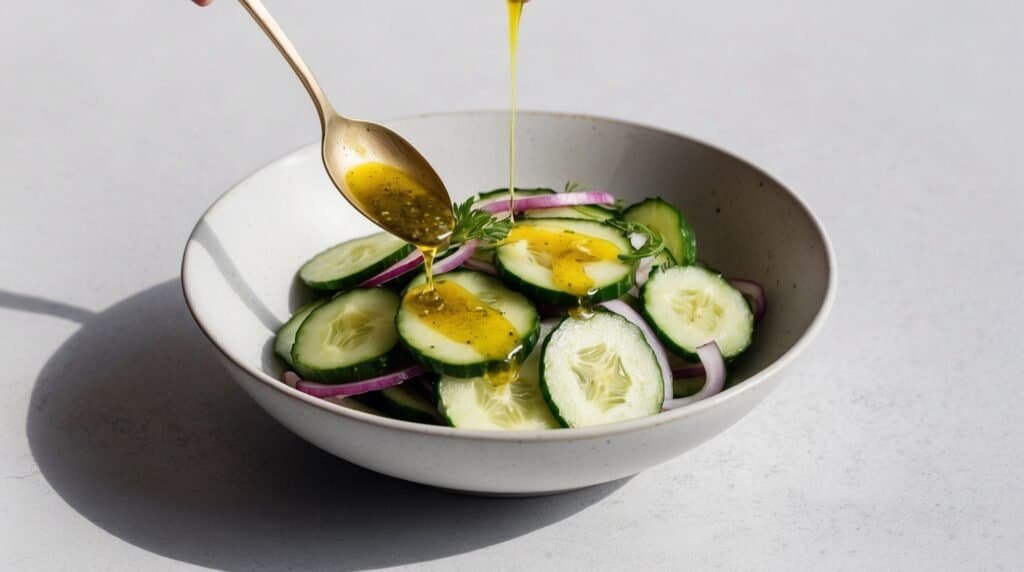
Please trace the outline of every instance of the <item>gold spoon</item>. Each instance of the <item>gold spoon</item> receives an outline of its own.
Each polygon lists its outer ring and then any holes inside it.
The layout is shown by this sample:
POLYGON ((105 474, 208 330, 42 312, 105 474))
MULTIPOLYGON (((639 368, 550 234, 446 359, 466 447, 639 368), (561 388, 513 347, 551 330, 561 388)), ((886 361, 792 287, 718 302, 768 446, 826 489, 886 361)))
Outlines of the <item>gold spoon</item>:
POLYGON ((322 160, 328 174, 337 189, 357 210, 384 229, 399 237, 422 247, 435 247, 444 243, 454 227, 454 215, 449 194, 440 178, 428 162, 409 142, 393 131, 379 124, 346 118, 336 112, 313 75, 281 28, 260 0, 239 0, 277 48, 303 84, 317 109, 322 129, 322 160), (359 166, 365 167, 360 178, 359 166))

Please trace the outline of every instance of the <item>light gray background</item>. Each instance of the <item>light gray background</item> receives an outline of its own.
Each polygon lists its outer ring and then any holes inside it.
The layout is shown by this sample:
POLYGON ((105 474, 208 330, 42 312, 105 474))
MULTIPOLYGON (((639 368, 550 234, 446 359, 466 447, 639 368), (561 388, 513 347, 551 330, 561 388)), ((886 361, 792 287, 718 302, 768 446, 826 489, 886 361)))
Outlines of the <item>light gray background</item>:
MULTIPOLYGON (((737 152, 772 172, 808 200, 832 235, 840 261, 839 300, 825 332, 774 395, 739 425, 692 453, 628 481, 559 497, 514 501, 462 498, 381 477, 335 460, 286 433, 230 385, 185 312, 176 281, 181 250, 193 222, 216 196, 247 173, 318 135, 312 109, 290 72, 236 3, 224 0, 202 11, 181 0, 6 1, 0 21, 0 389, 0 568, 21 570, 340 569, 406 567, 428 570, 545 569, 1014 570, 1024 566, 1022 298, 1022 128, 1024 124, 1024 10, 1019 2, 778 0, 737 2, 536 0, 524 17, 521 106, 608 115, 682 131, 737 152)), ((505 24, 501 0, 279 0, 269 2, 343 112, 368 118, 506 105, 505 24)))

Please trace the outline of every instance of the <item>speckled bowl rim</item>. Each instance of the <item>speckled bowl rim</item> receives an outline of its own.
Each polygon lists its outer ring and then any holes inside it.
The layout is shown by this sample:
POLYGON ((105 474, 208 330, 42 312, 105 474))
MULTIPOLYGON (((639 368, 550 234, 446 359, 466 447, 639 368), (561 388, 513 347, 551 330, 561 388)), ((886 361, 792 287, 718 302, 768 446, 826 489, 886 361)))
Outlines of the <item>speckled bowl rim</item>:
MULTIPOLYGON (((519 431, 496 431, 465 429, 429 425, 393 419, 359 411, 308 395, 288 386, 259 369, 251 367, 243 360, 221 345, 204 324, 204 319, 193 308, 190 291, 189 261, 196 243, 194 238, 202 222, 220 207, 225 198, 251 179, 289 159, 301 151, 319 143, 306 144, 285 154, 248 175, 219 196, 201 216, 186 243, 181 266, 181 284, 188 309, 201 331, 227 360, 252 377, 291 398, 328 412, 392 430, 451 438, 482 441, 543 442, 598 438, 643 430, 688 417, 698 416, 756 387, 791 363, 819 334, 834 303, 836 293, 837 271, 833 246, 819 219, 801 198, 770 175, 743 158, 700 140, 664 129, 635 122, 595 115, 549 111, 519 110, 520 116, 553 117, 564 119, 584 119, 646 130, 685 140, 729 157, 753 169, 787 193, 811 221, 823 245, 827 272, 826 294, 812 322, 792 346, 777 359, 741 383, 711 397, 688 406, 637 419, 593 427, 519 431)), ((395 118, 385 123, 454 115, 471 115, 508 114, 501 110, 470 110, 426 113, 395 118)))

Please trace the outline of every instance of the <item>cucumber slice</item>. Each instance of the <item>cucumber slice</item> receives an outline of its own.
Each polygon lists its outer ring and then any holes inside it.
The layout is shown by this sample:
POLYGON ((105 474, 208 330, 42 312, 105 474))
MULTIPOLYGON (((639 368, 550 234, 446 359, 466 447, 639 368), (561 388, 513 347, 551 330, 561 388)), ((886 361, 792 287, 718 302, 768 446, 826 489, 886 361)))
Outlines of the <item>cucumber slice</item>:
MULTIPOLYGON (((567 218, 602 221, 621 217, 621 212, 617 209, 607 207, 599 205, 578 205, 580 206, 560 207, 523 212, 523 218, 567 218)), ((507 201, 509 197, 507 187, 477 194, 475 203, 477 207, 503 200, 507 201)), ((517 197, 522 197, 552 194, 558 194, 551 188, 517 188, 515 192, 517 197)))
POLYGON ((312 289, 324 291, 335 291, 349 289, 374 276, 407 255, 413 250, 413 246, 389 233, 383 232, 347 241, 319 253, 301 267, 298 273, 300 279, 312 289))
POLYGON ((698 378, 676 379, 673 382, 673 397, 678 398, 687 397, 695 394, 703 388, 705 381, 704 377, 698 378))
POLYGON ((338 398, 327 398, 327 400, 344 407, 366 413, 383 417, 389 417, 376 408, 363 402, 360 398, 363 396, 352 396, 354 397, 338 398))
MULTIPOLYGON (((502 200, 509 201, 509 192, 507 187, 476 194, 474 206, 479 207, 502 200)), ((555 190, 548 188, 515 188, 516 197, 521 197, 554 194, 555 190)))
POLYGON ((622 214, 617 210, 597 205, 578 205, 580 206, 560 207, 528 211, 524 213, 526 219, 565 218, 604 221, 619 218, 622 214))
MULTIPOLYGON (((509 202, 509 188, 497 188, 494 190, 490 190, 476 194, 476 203, 473 205, 477 208, 501 201, 509 202)), ((473 259, 490 264, 495 264, 495 253, 494 249, 477 249, 473 254, 473 259)), ((554 189, 546 188, 518 188, 514 190, 516 196, 536 196, 539 194, 554 194, 554 189)))
MULTIPOLYGON (((542 394, 539 381, 540 348, 536 348, 522 365, 517 380, 497 387, 484 377, 463 379, 443 375, 437 386, 439 410, 450 426, 461 428, 501 430, 531 430, 557 428, 561 426, 552 414, 542 394)), ((546 323, 541 329, 542 338, 550 331, 552 324, 546 323)))
MULTIPOLYGON (((545 304, 569 306, 578 304, 580 296, 563 290, 554 282, 550 257, 530 250, 525 240, 506 242, 496 250, 495 262, 501 278, 513 288, 527 294, 532 299, 545 304)), ((589 295, 581 296, 595 303, 620 297, 632 287, 634 279, 634 264, 617 259, 608 261, 597 261, 584 264, 584 271, 594 283, 589 295)), ((537 219, 519 222, 517 226, 529 226, 552 231, 566 231, 604 240, 615 244, 622 253, 632 252, 632 247, 627 237, 620 231, 610 226, 595 221, 564 219, 537 219)))
POLYGON ((731 359, 742 353, 750 345, 753 331, 753 314, 745 298, 720 275, 700 266, 678 266, 669 268, 660 268, 653 272, 641 292, 643 314, 663 342, 673 351, 694 362, 698 361, 696 350, 698 346, 712 340, 716 341, 724 358, 731 359))
MULTIPOLYGON (((703 387, 705 380, 704 376, 686 378, 676 377, 673 381, 673 397, 678 398, 687 397, 696 393, 703 387)), ((687 367, 697 365, 682 358, 674 354, 670 353, 669 358, 670 367, 674 370, 681 369, 687 367)))
POLYGON ((298 309, 292 316, 278 331, 275 337, 274 348, 275 354, 290 366, 294 365, 291 356, 291 352, 297 332, 302 323, 311 312, 327 301, 325 300, 316 300, 306 304, 298 309))
POLYGON ((363 395, 363 401, 368 405, 395 419, 427 424, 440 424, 441 418, 436 407, 419 392, 407 386, 407 383, 363 395))
MULTIPOLYGON (((488 370, 505 364, 504 360, 486 356, 477 351, 467 340, 450 338, 434 329, 423 316, 418 315, 403 304, 398 311, 396 320, 398 335, 407 349, 420 361, 437 373, 459 377, 472 377, 484 375, 488 370)), ((536 308, 525 296, 509 289, 493 277, 475 271, 453 271, 436 277, 437 284, 450 280, 462 287, 489 307, 502 313, 515 329, 517 334, 515 341, 521 348, 516 357, 523 361, 536 344, 539 331, 539 318, 536 308)), ((420 285, 426 280, 422 274, 411 282, 410 287, 420 285)))
POLYGON ((398 294, 382 288, 355 290, 341 294, 312 311, 298 329, 291 354, 296 372, 305 379, 332 384, 351 382, 383 374, 390 363, 398 340, 394 322, 399 303, 398 294))
POLYGON ((544 343, 542 354, 541 385, 544 395, 557 418, 565 427, 580 427, 610 423, 656 414, 661 410, 664 399, 664 382, 657 358, 639 328, 621 316, 599 309, 588 319, 565 318, 544 343))
POLYGON ((695 264, 696 260, 696 240, 694 232, 680 211, 672 205, 659 198, 649 198, 627 208, 623 214, 624 220, 643 224, 649 228, 660 233, 664 238, 666 247, 675 261, 684 266, 695 264))

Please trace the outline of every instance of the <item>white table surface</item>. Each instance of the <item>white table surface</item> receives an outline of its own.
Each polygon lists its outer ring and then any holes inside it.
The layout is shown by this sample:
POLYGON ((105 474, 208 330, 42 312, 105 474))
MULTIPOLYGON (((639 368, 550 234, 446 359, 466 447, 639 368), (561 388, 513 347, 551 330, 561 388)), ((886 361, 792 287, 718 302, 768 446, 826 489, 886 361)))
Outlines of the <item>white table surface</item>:
MULTIPOLYGON (((808 200, 833 237, 840 263, 839 298, 824 333, 771 397, 741 423, 697 450, 630 480, 563 496, 511 501, 460 497, 381 477, 332 458, 287 433, 231 385, 186 313, 176 280, 182 247, 193 222, 216 196, 247 173, 318 135, 311 107, 290 72, 235 2, 220 0, 204 12, 183 0, 6 2, 0 24, 0 364, 0 569, 18 570, 340 569, 531 570, 1018 570, 1024 567, 1024 361, 1022 152, 1024 148, 1024 9, 1018 1, 973 2, 789 0, 733 2, 534 0, 523 22, 521 106, 609 115, 686 132, 734 151, 769 170, 808 200)), ((505 22, 500 0, 270 2, 342 110, 366 118, 506 105, 505 22)))

